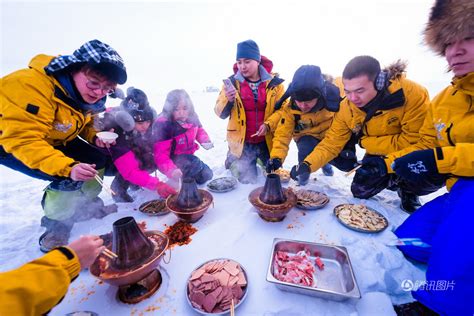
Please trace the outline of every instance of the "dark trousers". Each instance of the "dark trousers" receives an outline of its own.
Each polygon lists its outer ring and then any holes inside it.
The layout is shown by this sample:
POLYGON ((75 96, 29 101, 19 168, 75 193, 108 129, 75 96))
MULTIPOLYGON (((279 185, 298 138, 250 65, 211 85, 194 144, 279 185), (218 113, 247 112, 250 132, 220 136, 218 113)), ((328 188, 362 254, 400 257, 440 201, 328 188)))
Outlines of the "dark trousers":
MULTIPOLYGON (((53 189, 66 191, 79 189, 83 183, 82 181, 74 181, 69 178, 49 175, 37 169, 31 169, 11 154, 5 152, 2 146, 0 146, 0 164, 34 178, 42 180, 51 181, 51 186, 53 189)), ((67 156, 73 159, 84 163, 95 164, 97 170, 104 168, 106 163, 106 156, 97 149, 88 143, 78 138, 76 138, 64 145, 53 147, 62 152, 67 156)))
POLYGON ((434 176, 420 183, 409 182, 395 174, 387 174, 382 177, 360 177, 357 171, 350 187, 354 197, 363 199, 367 199, 377 194, 383 190, 388 189, 393 191, 400 190, 405 193, 420 196, 429 194, 435 192, 444 186, 447 179, 445 175, 434 176))
POLYGON ((258 174, 257 171, 257 160, 261 160, 260 161, 264 166, 270 158, 268 148, 265 141, 259 143, 255 144, 245 142, 243 150, 241 157, 237 157, 228 152, 225 164, 226 169, 231 169, 233 175, 237 177, 241 183, 255 183, 258 174))
MULTIPOLYGON (((296 143, 298 150, 298 163, 302 162, 314 149, 320 142, 321 140, 309 135, 301 136, 296 143)), ((331 161, 329 163, 340 170, 346 172, 352 170, 357 162, 356 157, 346 157, 339 155, 331 161)))
POLYGON ((213 173, 209 166, 203 162, 197 157, 193 155, 189 154, 183 154, 172 157, 172 159, 176 166, 181 170, 183 174, 183 178, 191 178, 195 179, 196 183, 202 184, 209 180, 213 178, 213 173))

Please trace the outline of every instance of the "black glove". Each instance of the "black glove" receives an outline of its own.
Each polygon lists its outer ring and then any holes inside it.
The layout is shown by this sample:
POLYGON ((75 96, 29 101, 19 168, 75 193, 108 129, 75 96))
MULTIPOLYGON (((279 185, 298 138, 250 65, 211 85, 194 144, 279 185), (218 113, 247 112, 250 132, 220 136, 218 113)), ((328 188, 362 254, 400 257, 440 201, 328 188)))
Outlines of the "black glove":
POLYGON ((267 173, 271 173, 278 169, 282 167, 282 163, 281 159, 277 158, 272 158, 267 161, 266 167, 266 171, 267 173))
POLYGON ((436 164, 435 153, 433 149, 423 150, 415 151, 399 158, 394 161, 392 168, 397 175, 406 180, 415 183, 422 182, 428 178, 435 175, 439 175, 438 169, 436 164))
POLYGON ((310 176, 311 170, 307 162, 303 162, 298 165, 293 166, 290 172, 290 177, 295 180, 298 181, 299 185, 306 185, 308 182, 310 176))
POLYGON ((365 179, 375 177, 379 178, 384 176, 387 174, 387 170, 385 162, 383 158, 379 156, 366 156, 362 161, 362 167, 356 171, 356 176, 359 179, 365 179))

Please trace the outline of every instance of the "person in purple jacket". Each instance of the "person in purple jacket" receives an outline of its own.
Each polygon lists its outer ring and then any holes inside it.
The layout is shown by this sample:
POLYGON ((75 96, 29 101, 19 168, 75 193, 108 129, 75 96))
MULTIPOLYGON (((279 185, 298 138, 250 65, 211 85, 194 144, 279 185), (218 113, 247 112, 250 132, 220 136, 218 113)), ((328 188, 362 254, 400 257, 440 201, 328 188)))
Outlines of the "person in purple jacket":
POLYGON ((213 173, 211 169, 197 157, 193 154, 199 149, 198 143, 206 150, 213 148, 213 144, 210 139, 209 136, 202 126, 196 113, 192 102, 189 96, 185 90, 176 89, 169 92, 166 98, 162 113, 158 117, 153 126, 153 133, 155 137, 154 152, 155 163, 159 170, 169 178, 177 182, 181 177, 188 178, 193 178, 198 184, 202 184, 213 178, 213 173))
POLYGON ((107 130, 113 129, 119 136, 114 145, 110 146, 108 150, 112 158, 113 164, 117 171, 111 186, 111 188, 116 194, 112 196, 116 202, 133 202, 133 198, 127 193, 128 187, 132 184, 151 190, 156 191, 161 197, 165 198, 170 195, 176 193, 175 189, 150 174, 157 169, 154 161, 153 152, 154 139, 152 133, 152 124, 156 114, 154 110, 150 107, 147 96, 142 90, 131 87, 127 91, 127 95, 119 107, 110 109, 104 116, 102 129, 107 130))

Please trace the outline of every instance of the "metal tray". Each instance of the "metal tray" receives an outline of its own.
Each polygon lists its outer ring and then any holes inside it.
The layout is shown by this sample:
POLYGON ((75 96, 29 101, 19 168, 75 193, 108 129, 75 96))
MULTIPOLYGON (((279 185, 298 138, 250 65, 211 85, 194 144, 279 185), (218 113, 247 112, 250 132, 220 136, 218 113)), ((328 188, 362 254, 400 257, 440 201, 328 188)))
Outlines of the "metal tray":
MULTIPOLYGON (((324 203, 317 205, 307 205, 299 204, 298 200, 295 206, 296 208, 306 210, 315 210, 320 209, 327 205, 328 204, 330 200, 328 196, 324 193, 312 190, 309 190, 299 189, 302 190, 310 192, 313 192, 324 195, 327 199, 324 203)), ((297 197, 298 199, 298 194, 296 192, 297 197)))
POLYGON ((341 246, 333 246, 325 244, 274 238, 272 249, 266 280, 274 284, 281 290, 333 300, 339 301, 347 299, 358 299, 361 297, 360 293, 346 248, 341 246), (324 269, 321 271, 316 267, 315 277, 316 287, 305 286, 281 281, 275 278, 273 268, 273 263, 276 251, 283 251, 294 254, 302 250, 309 250, 311 262, 318 256, 324 264, 324 269))
POLYGON ((377 211, 367 206, 365 207, 371 211, 379 215, 384 219, 385 223, 384 227, 377 230, 373 230, 365 229, 350 225, 346 223, 342 220, 336 215, 336 209, 341 206, 344 205, 355 205, 353 204, 341 204, 334 207, 333 212, 334 215, 341 224, 346 227, 350 229, 358 232, 367 233, 376 233, 380 232, 384 230, 388 227, 388 221, 386 217, 384 215, 377 211))
POLYGON ((213 192, 220 193, 228 192, 234 189, 236 189, 235 188, 237 184, 237 180, 233 177, 222 177, 213 180, 208 183, 207 186, 208 190, 213 192))
POLYGON ((232 261, 238 264, 242 270, 244 274, 247 281, 247 285, 245 287, 244 291, 245 291, 243 296, 241 300, 235 305, 234 309, 237 309, 243 302, 246 298, 248 293, 249 285, 248 275, 245 269, 240 263, 235 260, 227 258, 216 258, 207 261, 201 264, 194 269, 190 274, 186 280, 185 292, 188 304, 192 309, 200 314, 205 315, 226 315, 230 313, 230 309, 222 312, 216 313, 209 313, 193 306, 191 302, 189 297, 188 282, 191 277, 193 272, 197 270, 206 264, 213 261, 218 261, 227 260, 232 261))

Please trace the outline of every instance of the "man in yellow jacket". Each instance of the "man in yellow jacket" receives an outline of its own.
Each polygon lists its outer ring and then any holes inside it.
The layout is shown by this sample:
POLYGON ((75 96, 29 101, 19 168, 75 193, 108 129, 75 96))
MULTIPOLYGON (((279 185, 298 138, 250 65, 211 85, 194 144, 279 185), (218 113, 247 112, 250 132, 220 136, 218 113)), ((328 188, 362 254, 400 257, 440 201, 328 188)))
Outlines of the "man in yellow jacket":
POLYGON ((83 236, 77 240, 72 242, 67 246, 63 246, 55 249, 41 257, 11 271, 0 273, 0 315, 43 315, 47 313, 55 306, 59 303, 66 294, 70 283, 77 278, 81 270, 88 268, 94 261, 104 248, 102 239, 97 236, 83 236))
POLYGON ((426 89, 418 84, 407 79, 404 74, 406 66, 403 62, 396 62, 382 71, 379 62, 371 56, 359 56, 352 59, 345 67, 342 78, 346 98, 340 103, 340 110, 336 113, 331 126, 324 138, 304 161, 293 168, 291 175, 294 179, 308 177, 310 172, 314 172, 339 155, 345 146, 350 142, 357 143, 367 151, 362 166, 356 173, 351 186, 351 191, 355 197, 366 199, 375 195, 385 188, 397 190, 401 198, 401 208, 408 212, 412 212, 420 206, 418 195, 423 195, 436 191, 443 183, 442 179, 437 183, 429 183, 425 186, 419 186, 407 181, 402 180, 396 176, 381 172, 379 166, 370 164, 373 160, 399 150, 410 146, 419 140, 419 129, 423 122, 429 103, 429 97, 426 89))
POLYGON ((284 93, 283 80, 271 73, 273 66, 273 62, 261 54, 258 46, 252 39, 237 44, 236 64, 234 64, 234 74, 228 80, 221 91, 215 106, 215 113, 222 119, 229 119, 227 129, 227 138, 229 149, 225 165, 241 183, 256 183, 258 160, 264 166, 269 158, 269 153, 272 147, 272 139, 275 126, 271 126, 272 130, 268 134, 258 132, 264 122, 275 110, 275 104, 284 93))
MULTIPOLYGON (((431 246, 426 248, 400 245, 399 249, 408 257, 427 264, 425 285, 413 289, 412 294, 418 302, 411 304, 421 304, 441 315, 474 315, 473 289, 474 285, 474 253, 472 249, 474 242, 473 228, 474 214, 472 207, 474 197, 474 2, 470 0, 447 1, 439 0, 434 5, 424 33, 425 41, 432 50, 445 58, 454 77, 450 85, 443 90, 433 99, 420 132, 421 138, 419 142, 403 150, 388 155, 385 164, 390 173, 394 172, 404 180, 422 184, 427 182, 434 181, 441 177, 447 177, 446 185, 449 192, 434 199, 424 205, 408 218, 394 233, 401 238, 416 238, 431 246)), ((410 306, 403 306, 404 311, 410 306)))
MULTIPOLYGON (((331 124, 335 112, 339 110, 340 97, 339 88, 323 78, 320 67, 313 65, 305 65, 298 68, 295 73, 292 81, 284 95, 277 103, 277 109, 282 103, 282 110, 274 113, 266 122, 267 124, 276 117, 279 122, 274 134, 273 145, 266 168, 267 174, 281 167, 288 153, 290 143, 292 138, 295 140, 298 150, 298 161, 301 162, 313 151, 315 147, 324 137, 331 124)), ((337 156, 331 163, 343 169, 351 170, 355 162, 355 159, 351 161, 337 156)), ((331 165, 328 164, 322 167, 325 175, 331 176, 333 173, 331 165)), ((308 179, 299 179, 300 184, 305 184, 308 179)))
POLYGON ((93 125, 96 115, 105 110, 105 103, 107 95, 113 92, 117 84, 125 83, 127 75, 123 60, 113 48, 97 40, 93 40, 84 44, 71 55, 57 56, 38 55, 31 60, 29 68, 16 71, 2 78, 0 82, 0 163, 6 166, 30 176, 51 182, 46 189, 43 197, 42 204, 45 214, 41 224, 46 227, 46 231, 40 238, 41 251, 46 252, 53 248, 67 243, 72 226, 75 221, 92 217, 101 217, 117 209, 104 207, 102 200, 98 197, 101 187, 94 178, 98 175, 102 175, 107 157, 94 146, 105 147, 104 143, 96 137, 96 130, 93 125))

